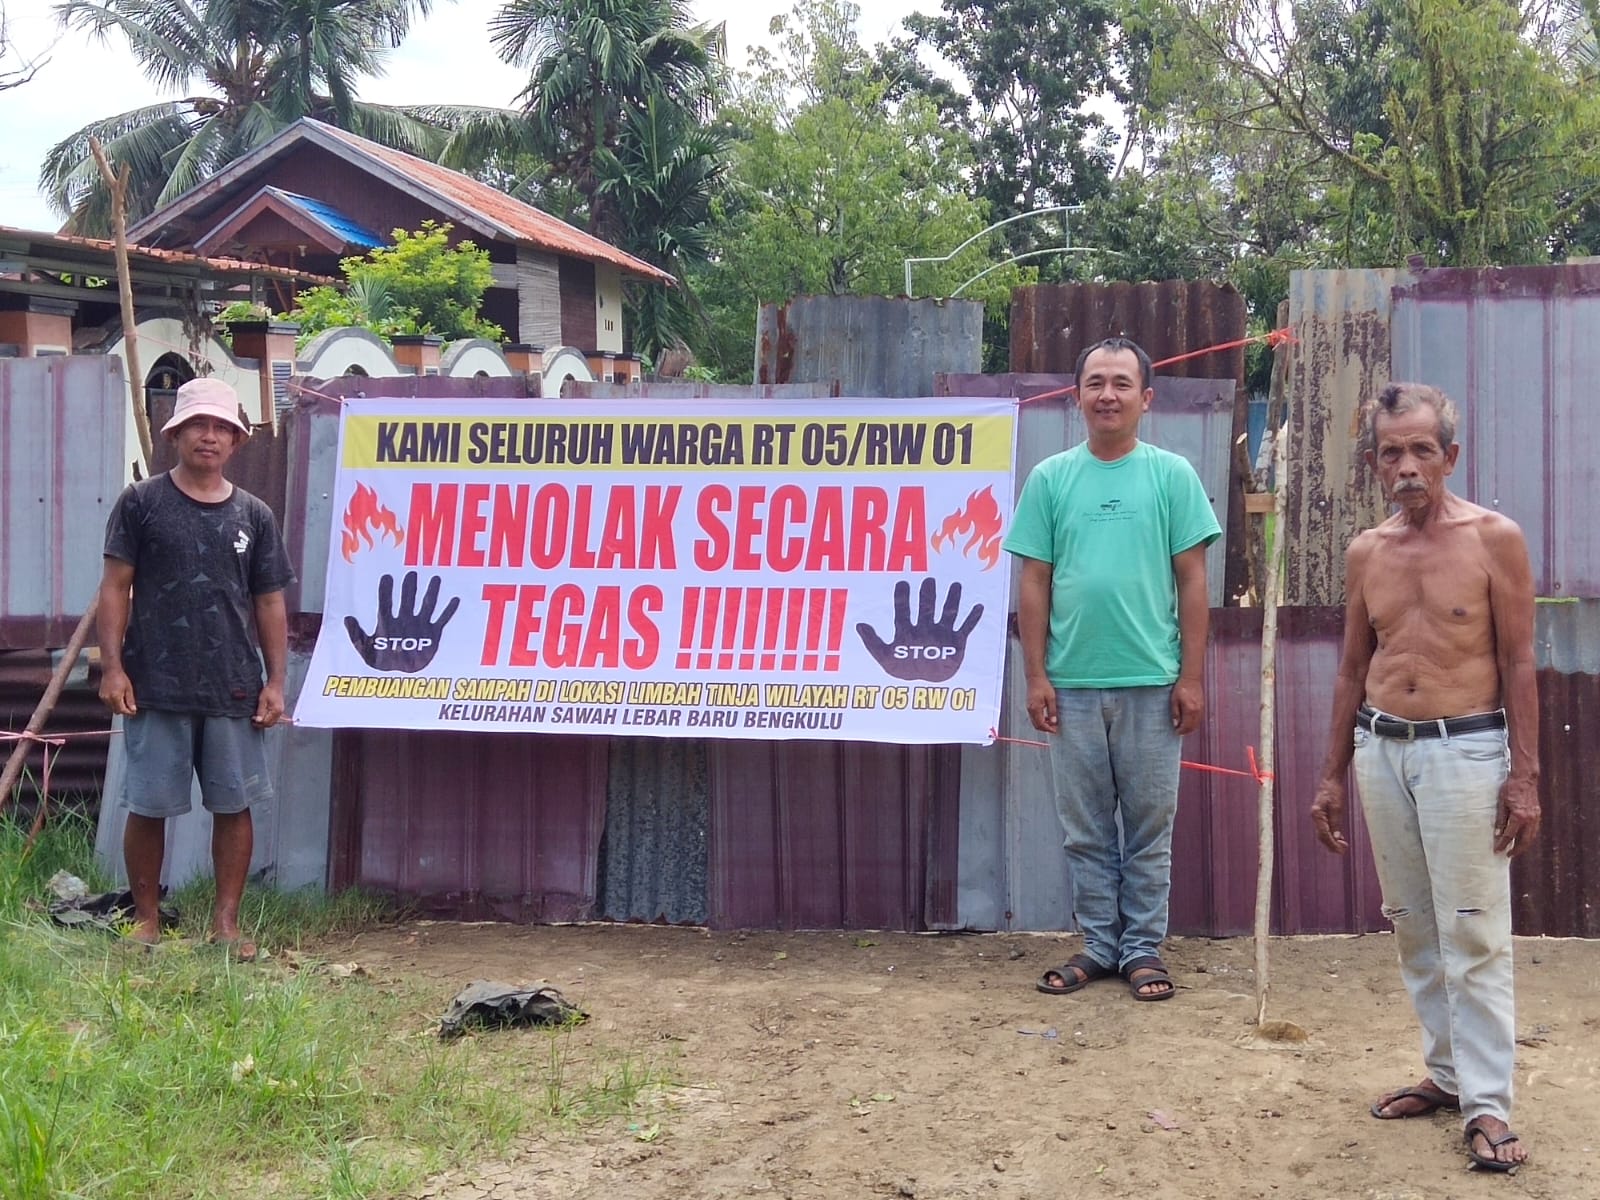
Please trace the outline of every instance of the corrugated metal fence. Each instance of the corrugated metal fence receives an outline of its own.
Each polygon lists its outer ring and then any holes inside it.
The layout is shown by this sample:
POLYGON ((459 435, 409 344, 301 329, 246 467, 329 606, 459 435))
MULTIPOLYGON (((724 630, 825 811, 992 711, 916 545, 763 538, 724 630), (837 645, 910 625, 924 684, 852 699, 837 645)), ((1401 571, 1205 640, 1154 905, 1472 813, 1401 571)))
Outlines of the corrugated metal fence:
MULTIPOLYGON (((1451 396, 1460 411, 1460 457, 1450 484, 1456 493, 1517 520, 1527 538, 1538 594, 1547 599, 1538 608, 1541 780, 1545 832, 1513 869, 1517 929, 1522 932, 1600 937, 1600 818, 1594 817, 1594 779, 1600 775, 1600 603, 1600 526, 1588 511, 1600 483, 1600 414, 1593 383, 1600 375, 1600 265, 1386 271, 1298 272, 1291 276, 1290 319, 1299 342, 1291 359, 1286 596, 1292 605, 1338 605, 1344 600, 1343 553, 1354 535, 1385 516, 1381 492, 1360 451, 1361 407, 1390 378, 1434 384, 1451 396)), ((1279 703, 1328 686, 1332 666, 1322 679, 1279 670, 1279 703)), ((1285 873, 1286 895, 1318 887, 1285 873)))
MULTIPOLYGON (((55 667, 59 655, 98 585, 104 522, 122 485, 127 390, 119 360, 99 357, 38 357, 0 360, 0 730, 24 728, 55 667)), ((97 696, 98 672, 86 654, 71 672, 48 729, 53 732, 80 734, 108 727, 108 717, 97 696)), ((94 793, 105 773, 107 738, 75 736, 54 759, 51 788, 60 793, 94 793)), ((28 779, 39 781, 41 764, 35 754, 28 779)), ((10 746, 0 746, 0 760, 9 754, 10 746)))
POLYGON ((33 649, 64 646, 98 585, 104 522, 122 487, 126 465, 122 462, 126 390, 118 359, 85 356, 0 359, 0 564, 0 649, 33 649))
POLYGON ((931 396, 936 372, 976 372, 981 368, 983 303, 965 300, 914 300, 867 296, 814 296, 796 298, 784 305, 765 304, 758 315, 755 378, 757 384, 837 383, 839 396, 931 396))
MULTIPOLYGON (((1010 363, 1012 372, 1066 374, 1073 371, 1082 348, 1107 336, 1124 336, 1138 342, 1155 361, 1244 338, 1247 319, 1244 298, 1232 285, 1220 285, 1207 281, 1168 281, 1139 283, 1049 284, 1015 289, 1011 309, 1010 363)), ((1242 386, 1245 373, 1245 349, 1237 347, 1216 354, 1190 359, 1161 368, 1160 373, 1175 377, 1231 380, 1242 386)))
MULTIPOLYGON (((440 912, 530 920, 588 916, 752 926, 1063 928, 1070 922, 1066 874, 1042 750, 1013 743, 971 750, 808 744, 348 734, 283 749, 286 773, 301 772, 307 796, 331 773, 332 810, 299 809, 293 824, 314 842, 325 820, 332 880, 393 888, 440 912)), ((1571 322, 1594 302, 1586 275, 1563 293, 1543 283, 1454 278, 1410 291, 1411 277, 1364 272, 1333 279, 1295 278, 1301 344, 1292 372, 1296 465, 1289 488, 1294 587, 1329 600, 1284 611, 1279 652, 1279 845, 1274 927, 1285 933, 1380 928, 1376 885, 1355 814, 1355 852, 1341 860, 1319 850, 1304 818, 1327 735, 1325 708, 1338 652, 1341 549, 1355 528, 1376 516, 1376 501, 1354 458, 1356 403, 1397 364, 1409 374, 1465 370, 1465 381, 1436 376, 1472 414, 1474 487, 1541 508, 1515 512, 1540 544, 1541 580, 1567 594, 1593 580, 1592 535, 1577 508, 1581 489, 1545 479, 1547 460, 1585 484, 1583 447, 1592 434, 1582 382, 1593 369, 1593 345, 1571 322), (1513 356, 1531 346, 1529 382, 1519 391, 1513 356), (1525 394, 1526 419, 1503 415, 1525 394)), ((1600 603, 1540 605, 1539 656, 1547 834, 1514 870, 1519 931, 1599 936, 1600 821, 1587 801, 1600 768, 1592 732, 1600 707, 1600 603)), ((1247 931, 1253 904, 1255 787, 1247 780, 1185 772, 1175 853, 1174 931, 1225 935, 1247 931)), ((303 579, 293 603, 299 637, 309 639, 320 618, 338 403, 308 398, 288 418, 282 441, 287 533, 303 579)), ((1209 659, 1210 720, 1185 748, 1189 761, 1239 767, 1255 737, 1259 682, 1259 614, 1248 610, 1216 610, 1209 659)), ((1220 473, 1223 390, 1197 379, 1193 453, 1210 486, 1220 473)), ((1041 452, 1072 437, 1066 407, 1024 418, 1056 425, 1022 441, 1041 452)), ((1001 734, 1035 740, 1021 713, 1015 665, 1001 734)), ((1188 434, 1176 423, 1155 439, 1182 447, 1188 434)))

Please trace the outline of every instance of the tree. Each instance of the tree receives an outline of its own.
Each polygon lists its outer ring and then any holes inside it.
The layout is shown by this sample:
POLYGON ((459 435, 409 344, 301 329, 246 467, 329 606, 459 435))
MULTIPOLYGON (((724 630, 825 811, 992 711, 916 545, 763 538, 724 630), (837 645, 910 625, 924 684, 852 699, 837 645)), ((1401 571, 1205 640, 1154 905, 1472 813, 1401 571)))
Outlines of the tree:
POLYGON ((1565 249, 1563 232, 1581 229, 1600 196, 1600 96, 1593 45, 1597 7, 1592 0, 1176 0, 1181 37, 1172 61, 1210 73, 1212 95, 1229 101, 1202 115, 1216 140, 1241 136, 1292 141, 1302 162, 1321 163, 1325 177, 1318 199, 1334 210, 1329 240, 1346 262, 1393 261, 1411 253, 1452 265, 1537 262, 1565 249))
MULTIPOLYGON (((692 24, 686 0, 510 0, 490 23, 491 37, 504 61, 531 69, 519 109, 484 111, 459 122, 443 152, 443 161, 495 184, 678 276, 679 280, 707 254, 710 212, 727 167, 726 143, 707 123, 716 106, 723 68, 722 27, 692 24)), ((681 339, 698 318, 698 302, 686 284, 677 290, 630 282, 626 293, 635 349, 652 356, 681 339)))
POLYGON ((476 337, 502 341, 503 330, 479 316, 482 299, 493 277, 488 253, 468 241, 449 246, 450 225, 426 221, 417 232, 393 229, 394 246, 376 248, 363 257, 345 258, 340 265, 349 285, 342 290, 325 284, 300 294, 295 309, 281 318, 299 325, 302 343, 325 329, 352 326, 367 328, 384 337, 413 333, 436 334, 448 340, 476 337))
MULTIPOLYGON (((750 376, 757 307, 805 294, 900 294, 906 258, 947 255, 990 223, 986 207, 969 192, 973 163, 967 139, 942 124, 935 103, 915 92, 896 104, 876 58, 858 42, 856 6, 836 0, 806 0, 772 25, 778 47, 759 53, 724 118, 737 133, 731 191, 719 206, 721 234, 712 265, 696 279, 714 313, 713 336, 695 349, 724 379, 750 376)), ((922 266, 914 280, 919 295, 946 294, 995 262, 999 238, 976 244, 951 264, 922 266)), ((963 294, 1004 305, 1011 285, 1025 277, 1014 267, 989 274, 963 294)))
POLYGON ((427 14, 431 0, 70 0, 56 8, 64 25, 104 39, 115 33, 124 37, 144 76, 164 89, 183 89, 199 78, 203 91, 95 121, 51 148, 41 170, 40 187, 76 234, 103 234, 110 226, 109 197, 89 152, 89 138, 98 136, 114 166, 130 166, 129 217, 133 221, 164 205, 300 118, 309 116, 410 152, 431 156, 444 142, 444 130, 436 123, 449 111, 435 106, 426 111, 366 104, 356 97, 358 79, 381 69, 387 49, 400 43, 415 13, 427 14))
POLYGON ((597 237, 618 241, 624 231, 613 207, 615 192, 602 193, 601 156, 632 130, 652 99, 698 120, 712 109, 723 53, 722 27, 692 24, 686 0, 510 0, 490 22, 491 39, 506 62, 530 68, 529 84, 519 97, 520 110, 490 110, 460 122, 443 154, 445 162, 473 169, 492 156, 532 155, 544 179, 571 188, 580 202, 569 216, 597 237))
POLYGON ((48 62, 47 52, 29 53, 19 49, 12 38, 5 5, 0 2, 0 93, 19 87, 31 81, 48 62))
MULTIPOLYGON (((1074 204, 1103 193, 1110 183, 1116 134, 1090 103, 1097 99, 1125 101, 1132 44, 1123 39, 1112 0, 943 0, 941 15, 908 17, 905 26, 957 68, 970 90, 971 108, 963 124, 974 140, 976 188, 997 220, 1051 205, 1074 204)), ((1033 234, 1020 225, 1011 235, 1014 248, 1031 243, 1033 234)))
POLYGON ((690 271, 708 262, 712 251, 712 207, 723 186, 728 166, 728 145, 720 132, 702 125, 682 107, 661 96, 650 96, 642 108, 630 110, 613 148, 603 148, 595 158, 596 194, 612 208, 627 250, 673 273, 682 282, 680 287, 641 286, 630 289, 630 316, 634 349, 654 359, 666 348, 686 340, 702 317, 699 300, 690 281, 690 271))

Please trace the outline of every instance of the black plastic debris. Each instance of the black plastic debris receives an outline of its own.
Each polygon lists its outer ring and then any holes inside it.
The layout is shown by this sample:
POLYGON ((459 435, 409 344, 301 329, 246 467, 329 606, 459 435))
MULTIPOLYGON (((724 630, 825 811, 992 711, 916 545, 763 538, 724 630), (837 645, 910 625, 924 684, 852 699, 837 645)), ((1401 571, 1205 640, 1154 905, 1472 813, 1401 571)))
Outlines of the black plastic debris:
POLYGON ((496 1028, 577 1024, 587 1019, 587 1014, 565 1000, 558 990, 546 985, 522 988, 496 981, 477 980, 463 988, 452 1000, 440 1021, 439 1036, 443 1039, 454 1038, 474 1028, 496 1028))
MULTIPOLYGON (((135 920, 135 907, 131 890, 122 890, 100 893, 62 897, 51 901, 48 906, 49 915, 57 924, 68 927, 91 927, 114 933, 135 920)), ((177 925, 179 918, 178 913, 163 904, 159 910, 162 928, 177 925)), ((165 896, 167 889, 163 885, 160 895, 165 896)))

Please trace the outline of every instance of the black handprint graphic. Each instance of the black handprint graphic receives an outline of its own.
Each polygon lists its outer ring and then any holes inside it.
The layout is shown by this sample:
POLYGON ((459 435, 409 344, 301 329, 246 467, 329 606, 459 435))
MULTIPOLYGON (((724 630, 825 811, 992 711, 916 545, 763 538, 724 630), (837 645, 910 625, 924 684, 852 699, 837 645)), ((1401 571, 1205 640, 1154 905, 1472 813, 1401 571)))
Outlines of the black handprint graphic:
POLYGON ((976 604, 958 629, 955 625, 962 590, 959 582, 951 584, 938 622, 933 621, 933 611, 937 596, 937 582, 927 577, 920 586, 917 621, 913 625, 910 619, 910 582, 904 579, 896 584, 894 592, 894 624, 892 641, 886 643, 870 625, 861 622, 856 628, 867 650, 886 673, 897 679, 941 682, 954 676, 961 666, 968 637, 983 615, 983 604, 976 604))
POLYGON ((388 574, 381 576, 378 589, 378 610, 374 632, 369 636, 354 616, 346 616, 344 622, 348 635, 364 661, 375 670, 414 673, 425 669, 434 658, 442 631, 459 606, 459 598, 451 598, 436 621, 433 616, 442 580, 436 575, 428 586, 420 608, 416 604, 418 573, 412 570, 404 577, 398 609, 393 604, 394 578, 388 574))

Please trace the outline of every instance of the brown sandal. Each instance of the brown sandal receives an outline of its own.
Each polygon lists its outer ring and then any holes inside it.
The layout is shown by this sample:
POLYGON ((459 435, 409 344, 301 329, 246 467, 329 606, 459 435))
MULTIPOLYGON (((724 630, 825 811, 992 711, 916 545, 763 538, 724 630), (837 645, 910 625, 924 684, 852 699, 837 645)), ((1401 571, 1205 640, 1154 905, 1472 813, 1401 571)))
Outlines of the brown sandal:
POLYGON ((1120 973, 1127 982, 1130 993, 1136 1001, 1153 1002, 1170 999, 1177 989, 1163 961, 1156 955, 1147 955, 1135 959, 1124 965, 1120 973), (1152 984, 1165 984, 1165 989, 1152 993, 1144 993, 1139 990, 1152 984), (1138 972, 1144 976, 1136 981, 1133 976, 1138 972))

